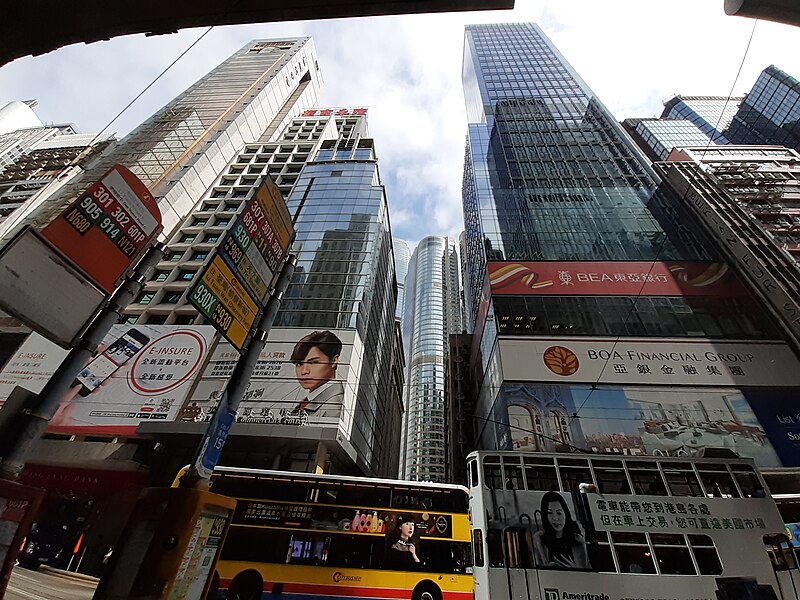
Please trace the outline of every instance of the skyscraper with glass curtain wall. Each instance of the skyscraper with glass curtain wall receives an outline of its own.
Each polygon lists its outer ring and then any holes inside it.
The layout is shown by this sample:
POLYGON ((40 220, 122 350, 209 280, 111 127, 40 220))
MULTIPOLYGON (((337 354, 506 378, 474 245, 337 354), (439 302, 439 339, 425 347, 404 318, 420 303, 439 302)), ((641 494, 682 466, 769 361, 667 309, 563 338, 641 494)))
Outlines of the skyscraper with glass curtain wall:
POLYGON ((405 399, 404 477, 411 480, 443 482, 446 476, 446 422, 447 414, 445 393, 449 335, 462 330, 459 283, 459 263, 454 241, 447 237, 429 236, 420 241, 412 255, 406 280, 406 303, 404 324, 408 339, 405 399))
MULTIPOLYGON (((126 166, 147 185, 160 207, 166 236, 172 231, 194 207, 197 201, 244 144, 276 135, 303 108, 315 105, 321 85, 321 76, 312 39, 306 36, 270 40, 257 40, 250 42, 178 96, 129 134, 97 164, 62 188, 33 212, 14 222, 14 230, 27 223, 39 225, 49 222, 79 193, 116 163, 126 166)), ((3 240, 7 239, 12 232, 3 231, 3 240)))
POLYGON ((477 448, 567 452, 583 450, 645 454, 695 454, 699 443, 753 458, 762 465, 800 464, 800 456, 778 454, 779 434, 766 443, 769 422, 756 419, 759 409, 791 401, 780 386, 789 384, 786 370, 770 371, 779 360, 800 367, 770 315, 734 271, 671 185, 661 181, 611 114, 536 24, 467 25, 462 74, 468 121, 468 138, 463 185, 466 261, 464 286, 473 337, 470 367, 477 380, 475 441, 477 448), (712 435, 713 422, 758 422, 759 443, 712 435), (692 423, 697 437, 669 439, 662 426, 678 427, 685 417, 692 423), (761 368, 738 360, 751 355, 765 360, 761 368), (666 348, 687 350, 685 354, 663 355, 666 348), (715 364, 721 348, 734 351, 715 364))

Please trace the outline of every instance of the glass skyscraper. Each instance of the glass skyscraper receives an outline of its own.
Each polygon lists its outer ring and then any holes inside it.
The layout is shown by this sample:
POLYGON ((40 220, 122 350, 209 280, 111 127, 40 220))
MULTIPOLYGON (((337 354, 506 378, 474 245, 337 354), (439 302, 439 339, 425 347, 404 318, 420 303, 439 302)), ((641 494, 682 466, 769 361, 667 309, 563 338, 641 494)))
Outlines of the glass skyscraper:
POLYGON ((741 357, 763 353, 765 364, 776 364, 779 355, 800 367, 768 312, 722 257, 722 253, 686 206, 688 202, 673 186, 659 178, 619 124, 536 24, 467 25, 462 76, 469 130, 462 188, 465 226, 465 293, 473 337, 469 368, 476 380, 475 441, 477 448, 567 452, 579 451, 696 455, 698 446, 724 447, 763 465, 780 466, 777 448, 783 437, 753 445, 711 436, 714 421, 752 423, 763 435, 765 424, 754 416, 768 402, 788 402, 777 387, 779 376, 737 361, 741 357), (672 446, 664 434, 663 424, 678 427, 691 423, 694 433, 672 446), (712 363, 721 348, 738 349, 719 364, 712 363), (686 354, 664 352, 684 348, 686 354))
POLYGON ((185 91, 124 138, 114 149, 81 176, 71 181, 29 215, 24 206, 20 212, 27 216, 14 222, 15 228, 29 222, 40 226, 53 219, 79 193, 116 163, 126 166, 146 184, 157 201, 161 210, 165 237, 173 230, 194 207, 200 195, 207 189, 243 145, 263 138, 268 139, 283 129, 289 119, 298 114, 301 108, 315 105, 322 82, 313 43, 309 37, 272 40, 255 40, 247 44, 185 91))
POLYGON ((327 330, 355 339, 351 352, 353 406, 345 409, 336 440, 327 439, 325 430, 302 429, 306 436, 271 430, 269 424, 260 425, 260 451, 274 466, 311 471, 319 443, 331 453, 330 467, 333 472, 352 472, 356 466, 362 474, 390 476, 397 474, 401 429, 401 400, 393 382, 393 368, 402 355, 395 336, 396 280, 386 194, 379 176, 373 140, 368 137, 366 109, 350 109, 308 109, 293 118, 267 142, 245 145, 201 197, 195 209, 172 235, 165 255, 142 292, 126 311, 127 322, 147 324, 199 324, 204 319, 188 301, 188 290, 216 245, 220 243, 264 175, 272 178, 286 197, 289 211, 295 220, 296 239, 292 248, 299 262, 275 322, 275 329, 300 331, 327 330))
POLYGON ((405 279, 408 271, 408 267, 411 256, 409 244, 403 240, 395 238, 393 242, 395 258, 395 262, 398 290, 396 316, 397 319, 402 320, 404 307, 405 289, 405 279))
POLYGON ((454 241, 447 237, 429 236, 421 240, 413 252, 408 270, 404 324, 407 331, 409 350, 407 355, 404 472, 404 478, 413 480, 443 482, 446 475, 446 415, 445 396, 449 335, 462 330, 460 301, 458 257, 454 241))

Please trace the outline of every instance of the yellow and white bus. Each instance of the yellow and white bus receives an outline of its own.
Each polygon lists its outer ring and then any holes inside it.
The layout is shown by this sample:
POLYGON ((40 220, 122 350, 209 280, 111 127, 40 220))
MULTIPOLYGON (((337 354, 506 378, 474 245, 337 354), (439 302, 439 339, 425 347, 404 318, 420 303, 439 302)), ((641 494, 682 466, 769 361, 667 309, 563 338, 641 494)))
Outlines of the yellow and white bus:
POLYGON ((221 467, 213 472, 211 490, 237 499, 238 505, 218 562, 215 577, 217 599, 254 600, 280 595, 293 600, 312 600, 348 598, 427 600, 473 600, 473 583, 467 489, 459 486, 402 481, 221 467))
POLYGON ((675 458, 481 451, 468 456, 476 600, 796 600, 800 582, 793 550, 786 544, 782 519, 763 479, 749 459, 675 458))

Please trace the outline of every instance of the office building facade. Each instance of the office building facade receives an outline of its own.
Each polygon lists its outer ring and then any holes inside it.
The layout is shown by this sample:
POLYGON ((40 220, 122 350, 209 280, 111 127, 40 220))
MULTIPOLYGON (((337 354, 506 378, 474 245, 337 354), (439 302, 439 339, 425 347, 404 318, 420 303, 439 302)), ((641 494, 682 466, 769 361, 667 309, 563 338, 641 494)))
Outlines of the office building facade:
MULTIPOLYGON (((344 342, 339 372, 346 385, 345 400, 337 423, 321 422, 302 428, 270 424, 270 415, 260 413, 267 395, 245 408, 239 416, 257 436, 259 459, 279 468, 388 476, 397 473, 401 427, 401 383, 392 381, 396 362, 403 362, 399 336, 395 334, 396 282, 386 194, 379 177, 373 141, 367 136, 366 109, 308 109, 290 121, 273 141, 246 145, 202 197, 197 207, 173 235, 164 258, 141 293, 125 312, 130 325, 162 324, 183 325, 203 323, 203 318, 189 302, 188 294, 195 279, 251 195, 259 188, 263 177, 271 177, 284 193, 297 230, 293 250, 299 261, 271 335, 297 337, 315 331, 331 331, 344 342)), ((165 438, 178 431, 192 432, 209 419, 215 407, 211 397, 200 394, 190 397, 185 404, 203 408, 174 424, 148 426, 153 433, 165 438)), ((239 443, 234 428, 232 448, 239 443)), ((223 460, 239 462, 234 454, 223 460)))
POLYGON ((785 390, 798 382, 766 365, 798 365, 777 323, 728 262, 676 190, 654 172, 621 127, 536 24, 499 24, 467 26, 462 73, 469 128, 463 195, 468 268, 465 287, 470 298, 473 337, 471 366, 480 376, 476 404, 475 439, 476 447, 567 452, 582 450, 636 454, 702 455, 698 447, 721 447, 770 467, 800 465, 800 456, 784 442, 762 408, 791 402, 785 390), (670 439, 666 431, 681 421, 695 433, 670 439))
POLYGON ((17 227, 30 223, 38 227, 49 222, 84 189, 116 163, 126 166, 147 185, 160 207, 165 238, 180 224, 206 189, 214 183, 218 175, 244 144, 270 137, 283 129, 288 121, 306 107, 315 105, 321 84, 320 72, 312 40, 304 37, 275 40, 255 40, 240 49, 129 134, 110 152, 92 168, 56 192, 36 211, 27 216, 17 227))
POLYGON ((407 359, 404 467, 404 477, 411 480, 445 482, 447 457, 446 442, 447 429, 446 386, 446 369, 449 353, 449 334, 461 332, 462 327, 459 278, 460 270, 457 251, 453 240, 447 237, 429 236, 419 242, 412 255, 406 280, 405 326, 409 334, 407 359))

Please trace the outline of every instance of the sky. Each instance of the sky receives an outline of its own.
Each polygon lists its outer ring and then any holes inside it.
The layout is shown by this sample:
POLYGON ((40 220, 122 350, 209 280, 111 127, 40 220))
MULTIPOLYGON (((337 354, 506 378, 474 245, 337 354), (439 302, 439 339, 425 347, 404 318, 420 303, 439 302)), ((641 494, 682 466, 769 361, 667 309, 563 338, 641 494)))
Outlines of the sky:
MULTIPOLYGON (((515 10, 470 12, 215 27, 106 130, 122 136, 250 40, 310 34, 313 38, 324 82, 319 104, 325 107, 368 107, 370 133, 375 140, 380 170, 389 203, 393 235, 414 245, 426 235, 458 235, 462 229, 461 188, 466 129, 466 119, 461 81, 464 24, 492 22, 534 22, 540 25, 570 63, 617 119, 659 116, 664 102, 673 95, 737 95, 749 91, 761 70, 772 64, 800 79, 800 28, 724 15, 723 0, 673 0, 669 3, 620 0, 517 0, 515 10), (754 37, 745 55, 751 32, 754 37)), ((165 36, 127 36, 88 45, 72 45, 42 56, 22 58, 0 68, 0 103, 35 98, 40 102, 36 112, 45 123, 74 123, 80 132, 96 132, 107 126, 116 115, 207 29, 203 27, 165 36)))

